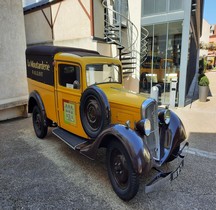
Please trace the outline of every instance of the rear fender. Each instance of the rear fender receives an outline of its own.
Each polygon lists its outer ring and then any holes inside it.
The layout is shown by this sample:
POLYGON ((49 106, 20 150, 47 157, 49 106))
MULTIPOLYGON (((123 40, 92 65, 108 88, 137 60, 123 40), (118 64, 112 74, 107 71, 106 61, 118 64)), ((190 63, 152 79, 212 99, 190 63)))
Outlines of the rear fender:
POLYGON ((116 141, 120 141, 123 145, 128 153, 135 171, 135 172, 139 174, 146 173, 152 168, 152 156, 151 156, 148 148, 141 137, 138 134, 138 133, 131 129, 126 127, 126 126, 118 124, 114 125, 112 125, 103 131, 92 144, 88 145, 88 146, 81 149, 80 152, 81 153, 86 156, 92 159, 95 159, 96 157, 97 150, 101 147, 107 147, 111 141, 116 140, 116 141))
POLYGON ((44 125, 47 126, 47 120, 46 120, 47 118, 45 108, 42 100, 38 92, 36 91, 32 91, 34 92, 31 92, 29 96, 28 107, 28 113, 32 113, 33 111, 34 106, 38 105, 37 106, 39 107, 44 118, 42 119, 46 119, 44 121, 44 125))
POLYGON ((37 105, 40 109, 41 111, 45 111, 45 107, 44 106, 41 98, 38 92, 36 91, 32 91, 34 92, 31 92, 29 96, 28 107, 28 113, 32 113, 34 106, 37 105))

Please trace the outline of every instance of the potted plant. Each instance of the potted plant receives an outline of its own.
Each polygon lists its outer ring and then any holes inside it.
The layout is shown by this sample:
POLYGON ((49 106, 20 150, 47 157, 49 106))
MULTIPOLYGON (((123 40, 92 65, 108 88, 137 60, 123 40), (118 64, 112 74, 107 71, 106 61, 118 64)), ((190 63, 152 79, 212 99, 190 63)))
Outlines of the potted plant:
POLYGON ((200 75, 198 79, 199 91, 199 101, 204 102, 206 102, 209 91, 209 80, 205 74, 204 73, 200 74, 200 75))

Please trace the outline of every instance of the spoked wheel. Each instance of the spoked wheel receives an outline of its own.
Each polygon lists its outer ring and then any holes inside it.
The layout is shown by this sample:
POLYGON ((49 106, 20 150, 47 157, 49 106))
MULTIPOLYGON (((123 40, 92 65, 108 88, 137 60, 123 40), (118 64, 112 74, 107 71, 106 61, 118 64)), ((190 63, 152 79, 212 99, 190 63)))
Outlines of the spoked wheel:
POLYGON ((80 116, 82 125, 86 133, 89 137, 94 139, 95 138, 110 124, 110 114, 106 104, 105 102, 106 100, 108 105, 108 101, 104 93, 99 94, 99 92, 97 92, 99 88, 95 87, 88 87, 84 92, 81 98, 80 103, 80 116))
POLYGON ((35 106, 33 109, 32 118, 33 122, 34 130, 37 136, 37 137, 42 138, 44 138, 47 134, 47 130, 48 130, 47 126, 44 125, 44 118, 41 112, 41 111, 38 106, 35 106))
POLYGON ((113 141, 109 146, 107 150, 107 165, 109 178, 113 188, 116 193, 121 199, 126 200, 126 201, 131 199, 137 194, 139 187, 139 178, 137 174, 134 170, 131 161, 127 152, 124 147, 121 143, 117 141, 113 141))
POLYGON ((97 100, 95 99, 97 98, 91 97, 87 102, 86 106, 84 110, 84 112, 86 115, 87 122, 90 126, 91 127, 93 132, 98 131, 96 130, 100 127, 100 123, 102 118, 102 111, 100 106, 97 100))

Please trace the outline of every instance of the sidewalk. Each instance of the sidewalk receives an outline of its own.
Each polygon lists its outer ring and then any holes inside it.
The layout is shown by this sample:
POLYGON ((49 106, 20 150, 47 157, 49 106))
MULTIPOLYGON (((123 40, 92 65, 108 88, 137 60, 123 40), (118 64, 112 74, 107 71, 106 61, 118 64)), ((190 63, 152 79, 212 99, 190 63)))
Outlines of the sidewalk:
POLYGON ((193 109, 195 111, 207 112, 216 113, 216 71, 213 71, 205 73, 208 78, 209 78, 210 84, 210 91, 209 96, 207 100, 207 102, 199 102, 199 100, 197 100, 193 101, 192 106, 191 104, 185 107, 186 109, 188 108, 189 110, 191 105, 191 109, 193 109))
POLYGON ((208 152, 216 154, 215 152, 216 150, 216 72, 207 72, 206 74, 210 81, 210 94, 208 98, 207 102, 200 102, 199 99, 195 100, 192 104, 187 105, 186 107, 180 108, 173 108, 172 110, 179 116, 183 123, 185 127, 189 142, 192 147, 208 152))
POLYGON ((189 132, 192 131, 197 131, 202 132, 200 131, 211 132, 215 132, 216 134, 216 72, 207 72, 206 74, 209 79, 210 83, 210 93, 207 102, 200 102, 199 99, 198 99, 194 101, 190 104, 185 107, 181 108, 174 108, 173 111, 178 114, 184 123, 187 131, 189 132))

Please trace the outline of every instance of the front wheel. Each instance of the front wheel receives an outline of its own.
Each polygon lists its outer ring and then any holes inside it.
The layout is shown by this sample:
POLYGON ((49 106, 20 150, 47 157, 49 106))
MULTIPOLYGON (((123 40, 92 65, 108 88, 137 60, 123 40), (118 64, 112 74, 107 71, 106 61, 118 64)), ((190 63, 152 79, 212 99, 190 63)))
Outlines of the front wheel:
POLYGON ((126 150, 122 144, 116 140, 117 141, 112 141, 109 145, 107 149, 107 165, 109 178, 112 185, 113 189, 118 196, 123 200, 127 201, 131 199, 137 194, 139 187, 139 178, 137 174, 134 170, 130 159, 128 154, 126 150))
POLYGON ((44 117, 41 112, 40 108, 38 106, 34 106, 32 114, 33 125, 34 129, 35 132, 37 137, 42 138, 44 138, 47 134, 48 127, 44 124, 44 119, 45 121, 44 117))

